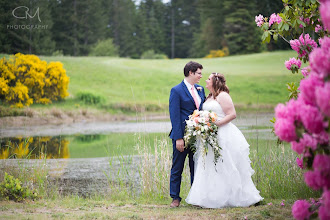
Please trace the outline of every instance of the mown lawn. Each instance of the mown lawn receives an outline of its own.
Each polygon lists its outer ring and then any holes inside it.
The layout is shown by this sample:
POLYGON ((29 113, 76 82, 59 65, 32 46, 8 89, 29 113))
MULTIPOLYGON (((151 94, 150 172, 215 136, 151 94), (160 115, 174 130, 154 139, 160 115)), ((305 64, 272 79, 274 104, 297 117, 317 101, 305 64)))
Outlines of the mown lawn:
MULTIPOLYGON (((52 61, 59 61, 63 63, 68 75, 70 78, 69 91, 70 95, 65 102, 59 102, 46 106, 34 105, 33 108, 49 108, 54 106, 68 109, 86 106, 75 98, 79 92, 87 92, 103 98, 102 104, 94 105, 86 105, 87 107, 92 108, 104 109, 109 112, 124 111, 134 111, 143 109, 149 111, 167 111, 168 100, 170 89, 177 84, 183 79, 183 66, 192 59, 156 60, 140 60, 124 58, 96 57, 54 57, 40 56, 41 60, 52 61)), ((301 74, 292 74, 284 67, 284 61, 296 55, 294 51, 279 51, 275 52, 267 52, 256 54, 232 56, 220 58, 206 59, 205 58, 193 59, 204 66, 203 73, 203 77, 200 84, 205 86, 205 81, 210 73, 215 72, 223 73, 226 77, 234 103, 239 108, 256 108, 258 107, 272 109, 277 103, 286 101, 288 94, 285 83, 290 82, 297 82, 302 78, 301 74)))

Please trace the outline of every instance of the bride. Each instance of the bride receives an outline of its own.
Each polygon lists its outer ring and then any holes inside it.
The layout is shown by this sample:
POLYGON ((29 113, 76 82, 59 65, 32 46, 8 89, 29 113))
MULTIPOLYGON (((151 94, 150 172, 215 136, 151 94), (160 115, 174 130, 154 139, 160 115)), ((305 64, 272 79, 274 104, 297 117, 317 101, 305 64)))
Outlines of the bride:
POLYGON ((211 92, 203 106, 203 110, 210 110, 216 113, 218 117, 216 124, 219 128, 218 133, 218 137, 219 145, 222 149, 221 154, 221 159, 219 159, 215 168, 213 150, 209 149, 205 157, 201 152, 202 146, 196 146, 196 153, 194 154, 195 168, 194 181, 192 185, 186 201, 189 204, 195 205, 206 208, 241 207, 246 207, 257 203, 263 199, 260 195, 253 182, 251 177, 254 172, 250 165, 249 154, 249 145, 240 131, 231 121, 236 118, 236 114, 235 110, 224 76, 218 73, 212 73, 206 81, 206 88, 211 92))

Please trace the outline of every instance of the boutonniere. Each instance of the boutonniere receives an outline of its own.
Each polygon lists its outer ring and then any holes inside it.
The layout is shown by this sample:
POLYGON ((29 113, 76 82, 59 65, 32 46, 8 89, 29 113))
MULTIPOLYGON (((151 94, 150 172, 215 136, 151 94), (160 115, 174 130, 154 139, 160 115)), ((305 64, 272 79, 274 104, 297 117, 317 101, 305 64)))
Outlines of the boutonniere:
POLYGON ((202 87, 196 87, 197 90, 202 91, 202 87))

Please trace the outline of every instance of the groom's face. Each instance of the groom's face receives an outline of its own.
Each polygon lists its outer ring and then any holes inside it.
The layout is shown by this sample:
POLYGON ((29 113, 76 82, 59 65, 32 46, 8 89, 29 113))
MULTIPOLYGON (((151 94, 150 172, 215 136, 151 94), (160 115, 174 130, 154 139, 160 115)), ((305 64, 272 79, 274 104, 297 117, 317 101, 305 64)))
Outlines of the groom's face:
POLYGON ((199 83, 201 78, 202 78, 202 70, 199 68, 198 68, 195 73, 194 73, 190 71, 190 76, 192 79, 194 83, 194 84, 199 83))

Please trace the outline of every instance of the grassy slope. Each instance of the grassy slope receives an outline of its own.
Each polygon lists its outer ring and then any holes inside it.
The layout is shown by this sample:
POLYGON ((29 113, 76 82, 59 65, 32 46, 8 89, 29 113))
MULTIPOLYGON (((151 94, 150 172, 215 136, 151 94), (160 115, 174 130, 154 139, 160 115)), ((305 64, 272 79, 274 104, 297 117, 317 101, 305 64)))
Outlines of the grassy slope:
MULTIPOLYGON (((62 62, 70 78, 69 92, 73 98, 78 92, 87 90, 105 97, 107 104, 122 103, 158 104, 167 105, 170 89, 181 81, 183 77, 183 67, 191 59, 159 60, 138 60, 122 58, 96 57, 41 57, 41 59, 49 61, 58 61, 62 62)), ((298 74, 292 75, 284 66, 284 61, 296 54, 292 51, 278 51, 280 52, 264 53, 247 55, 233 56, 223 58, 205 59, 193 59, 201 63, 204 67, 202 80, 200 84, 205 86, 205 81, 209 74, 213 72, 219 72, 224 73, 231 91, 231 95, 236 105, 241 106, 258 105, 256 104, 273 106, 280 102, 286 102, 287 93, 285 83, 294 81, 298 82, 302 75, 298 74)))

